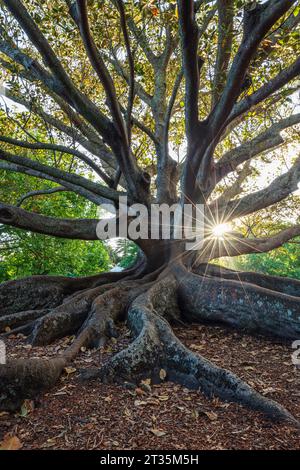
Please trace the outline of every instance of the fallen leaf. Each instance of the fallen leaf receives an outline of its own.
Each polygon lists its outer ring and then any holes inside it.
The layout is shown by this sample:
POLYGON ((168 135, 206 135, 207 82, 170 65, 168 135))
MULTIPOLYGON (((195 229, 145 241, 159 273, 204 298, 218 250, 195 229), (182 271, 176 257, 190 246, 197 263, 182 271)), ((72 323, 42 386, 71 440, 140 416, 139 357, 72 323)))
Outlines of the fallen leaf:
POLYGON ((158 396, 158 399, 161 401, 166 401, 170 398, 169 397, 168 395, 162 395, 158 396))
POLYGON ((156 436, 159 437, 161 437, 167 434, 166 432, 158 429, 152 428, 151 430, 150 428, 150 432, 156 436))
POLYGON ((165 370, 164 369, 160 369, 159 376, 162 381, 165 380, 166 376, 167 375, 165 370))
POLYGON ((129 417, 133 416, 132 415, 129 409, 127 408, 125 408, 124 413, 125 416, 129 417))
POLYGON ((140 406, 147 405, 147 402, 146 401, 136 400, 134 402, 134 406, 140 406))
POLYGON ((217 414, 211 411, 212 412, 205 411, 204 414, 212 421, 214 421, 218 419, 218 418, 217 414))
POLYGON ((68 375, 71 374, 75 373, 77 369, 73 367, 65 367, 64 370, 68 375))
POLYGON ((26 399, 23 403, 21 407, 20 414, 21 417, 25 417, 29 414, 34 410, 34 403, 32 400, 26 399))
POLYGON ((4 439, 0 444, 0 450, 17 450, 21 448, 22 448, 22 444, 18 437, 16 436, 12 436, 8 434, 7 433, 4 437, 4 439))

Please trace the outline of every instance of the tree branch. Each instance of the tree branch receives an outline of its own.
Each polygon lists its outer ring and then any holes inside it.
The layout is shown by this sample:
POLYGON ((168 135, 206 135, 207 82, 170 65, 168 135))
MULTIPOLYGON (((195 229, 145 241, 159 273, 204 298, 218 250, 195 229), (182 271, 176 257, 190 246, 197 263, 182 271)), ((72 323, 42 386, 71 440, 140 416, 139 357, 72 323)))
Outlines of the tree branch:
POLYGON ((32 191, 28 192, 21 197, 17 202, 16 206, 19 207, 21 206, 23 202, 29 198, 38 196, 49 195, 59 192, 65 192, 70 191, 70 190, 62 186, 58 186, 60 187, 56 187, 48 189, 32 191))
POLYGON ((287 128, 297 124, 300 122, 300 112, 299 114, 295 114, 274 124, 264 132, 253 139, 244 143, 238 147, 225 153, 216 164, 216 171, 215 182, 216 184, 229 173, 235 170, 239 165, 269 149, 274 148, 284 143, 284 139, 281 137, 280 132, 287 128))
POLYGON ((223 91, 224 86, 226 82, 226 76, 231 54, 233 34, 234 3, 234 2, 234 0, 217 0, 218 12, 218 44, 213 86, 212 101, 212 109, 219 99, 223 91))
POLYGON ((114 156, 101 141, 97 142, 91 141, 87 139, 73 127, 67 125, 62 121, 46 112, 33 101, 29 101, 22 96, 12 92, 6 88, 4 88, 4 96, 17 103, 25 107, 30 111, 40 117, 42 121, 47 123, 62 132, 81 145, 88 151, 96 156, 110 167, 115 168, 116 164, 114 156))
POLYGON ((23 156, 19 156, 11 154, 1 149, 0 150, 0 159, 12 163, 23 166, 36 171, 51 176, 55 180, 64 186, 64 181, 73 185, 84 188, 90 192, 103 197, 117 202, 119 198, 123 193, 119 193, 116 191, 93 182, 81 176, 75 175, 59 169, 48 166, 33 160, 27 158, 23 156))
POLYGON ((57 184, 61 184, 62 185, 69 190, 83 197, 93 203, 97 205, 108 202, 110 201, 97 195, 91 192, 84 188, 65 181, 61 179, 47 174, 40 171, 34 170, 30 168, 23 165, 13 163, 9 163, 0 159, 0 170, 9 171, 24 174, 28 176, 46 180, 51 181, 57 184))
POLYGON ((244 18, 244 37, 237 53, 234 59, 228 75, 227 82, 221 97, 218 103, 213 110, 209 118, 209 130, 212 140, 218 136, 238 97, 250 62, 257 49, 260 42, 267 33, 280 17, 286 13, 296 0, 270 0, 263 4, 257 4, 254 9, 252 2, 245 11, 244 18))
POLYGON ((0 141, 13 145, 25 148, 36 150, 41 149, 57 151, 62 153, 66 153, 75 156, 84 162, 88 165, 109 185, 113 182, 110 177, 98 167, 93 160, 78 150, 67 147, 66 146, 49 143, 35 142, 33 143, 25 141, 22 141, 5 136, 0 136, 0 141))
POLYGON ((137 42, 143 51, 147 59, 152 66, 155 66, 157 62, 157 57, 153 52, 149 44, 148 38, 144 31, 138 28, 135 23, 132 17, 128 15, 127 18, 127 23, 129 28, 133 34, 137 42))
POLYGON ((198 103, 199 81, 198 45, 198 28, 195 19, 194 0, 178 0, 179 24, 180 29, 183 64, 183 69, 185 80, 185 108, 186 130, 188 145, 191 145, 196 131, 198 127, 198 103))
POLYGON ((40 233, 56 237, 72 239, 89 240, 97 240, 96 227, 99 220, 95 219, 67 219, 55 218, 29 212, 20 208, 4 203, 0 203, 0 223, 22 229, 28 230, 36 233, 40 233))
POLYGON ((122 140, 124 145, 128 144, 126 132, 124 126, 124 122, 121 113, 113 81, 96 45, 92 36, 89 25, 87 6, 86 0, 76 0, 76 2, 68 1, 70 14, 77 25, 79 29, 83 43, 85 47, 88 56, 93 67, 103 86, 107 99, 108 106, 111 112, 114 124, 118 133, 122 140))
POLYGON ((296 225, 286 229, 271 237, 265 238, 254 238, 254 239, 234 237, 230 239, 230 235, 224 239, 224 243, 218 243, 219 246, 215 246, 214 252, 212 258, 244 255, 242 254, 260 253, 267 252, 280 247, 285 243, 294 238, 300 235, 300 225, 296 225))
MULTIPOLYGON (((6 7, 15 18, 32 43, 38 50, 46 64, 48 66, 56 80, 53 80, 52 86, 55 85, 54 91, 64 98, 68 100, 69 104, 75 108, 81 115, 85 117, 100 134, 104 137, 107 142, 113 142, 113 130, 110 122, 88 98, 77 89, 58 59, 47 40, 29 14, 26 8, 20 0, 3 0, 6 7)), ((46 85, 50 85, 49 81, 46 85)))
POLYGON ((122 32, 123 32, 124 40, 128 59, 129 67, 129 92, 127 110, 126 116, 127 122, 127 132, 129 145, 131 141, 131 118, 134 100, 135 94, 135 77, 134 62, 133 55, 131 49, 129 36, 127 28, 126 17, 123 1, 121 0, 117 0, 117 4, 120 15, 122 32))
POLYGON ((300 57, 294 63, 285 69, 280 72, 277 76, 270 80, 264 85, 255 92, 253 94, 249 95, 234 106, 226 122, 225 127, 231 122, 241 115, 248 111, 255 105, 256 105, 270 96, 270 95, 279 90, 286 84, 300 74, 300 57))
MULTIPOLYGON (((270 185, 263 189, 250 194, 240 199, 230 201, 227 203, 219 205, 216 210, 222 215, 222 220, 230 220, 250 214, 259 210, 270 206, 284 199, 298 189, 298 184, 300 180, 300 157, 298 157, 296 161, 290 169, 290 170, 276 178, 270 185)), ((212 205, 212 210, 215 211, 213 203, 212 205)))

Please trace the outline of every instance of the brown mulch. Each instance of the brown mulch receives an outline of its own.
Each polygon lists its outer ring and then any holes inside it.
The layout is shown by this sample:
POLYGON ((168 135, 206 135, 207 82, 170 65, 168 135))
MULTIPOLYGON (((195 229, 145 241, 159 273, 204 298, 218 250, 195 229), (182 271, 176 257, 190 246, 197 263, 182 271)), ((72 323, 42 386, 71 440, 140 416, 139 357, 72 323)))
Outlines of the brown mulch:
MULTIPOLYGON (((82 383, 79 379, 79 369, 98 366, 105 359, 124 347, 130 340, 128 331, 122 326, 119 338, 107 346, 104 351, 83 351, 62 377, 56 387, 35 402, 27 400, 18 414, 0 413, 0 439, 17 438, 22 449, 123 449, 190 449, 300 449, 300 432, 289 425, 272 423, 256 412, 250 411, 236 404, 224 403, 217 399, 207 399, 199 392, 189 390, 181 386, 166 382, 159 385, 136 387, 129 383, 126 387, 105 385, 95 381, 82 383)), ((262 394, 278 401, 300 420, 300 370, 292 366, 291 355, 293 350, 289 344, 285 345, 260 337, 253 337, 220 327, 192 325, 184 329, 176 329, 177 336, 195 352, 236 373, 262 394)), ((72 338, 66 338, 46 348, 31 348, 18 336, 7 340, 8 355, 38 357, 54 355, 68 346, 72 338)))

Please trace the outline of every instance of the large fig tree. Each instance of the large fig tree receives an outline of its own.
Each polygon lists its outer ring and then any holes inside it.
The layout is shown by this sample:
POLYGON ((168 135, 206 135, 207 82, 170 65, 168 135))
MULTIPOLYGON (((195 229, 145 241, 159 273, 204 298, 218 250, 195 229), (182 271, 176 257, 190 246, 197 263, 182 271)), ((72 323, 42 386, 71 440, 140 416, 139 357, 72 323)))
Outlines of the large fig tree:
POLYGON ((204 216, 204 239, 197 250, 186 250, 185 240, 175 239, 175 226, 170 226, 171 239, 162 237, 135 240, 141 251, 138 261, 131 269, 81 278, 34 276, 0 285, 0 328, 23 332, 33 345, 46 345, 66 335, 75 334, 75 340, 65 352, 52 359, 8 360, 0 369, 0 407, 13 410, 25 397, 31 397, 54 384, 67 364, 74 359, 82 347, 99 347, 115 333, 114 322, 126 321, 133 337, 130 345, 90 374, 104 381, 137 382, 146 376, 159 381, 163 368, 167 379, 200 389, 203 393, 238 402, 276 419, 296 420, 282 406, 262 396, 229 371, 222 369, 184 347, 171 330, 174 323, 203 322, 223 323, 231 327, 292 340, 300 337, 300 281, 226 269, 209 263, 219 258, 269 251, 300 235, 299 214, 288 217, 282 230, 257 237, 241 228, 244 218, 268 209, 285 211, 291 202, 296 208, 300 163, 291 141, 297 139, 296 126, 300 121, 296 103, 300 69, 299 48, 299 2, 295 0, 269 0, 265 1, 219 0, 138 1, 134 0, 57 0, 46 2, 31 0, 1 0, 0 55, 3 97, 1 120, 0 170, 6 174, 17 172, 29 177, 33 188, 18 201, 7 193, 0 204, 0 223, 55 237, 97 241, 97 219, 56 218, 25 207, 28 202, 41 197, 50 199, 54 192, 70 191, 96 205, 109 202, 116 207, 116 221, 120 220, 119 196, 127 197, 128 204, 140 203, 149 208, 153 203, 202 205, 204 216), (220 237, 214 226, 235 224, 234 229, 220 237), (61 155, 77 165, 61 165, 61 155))

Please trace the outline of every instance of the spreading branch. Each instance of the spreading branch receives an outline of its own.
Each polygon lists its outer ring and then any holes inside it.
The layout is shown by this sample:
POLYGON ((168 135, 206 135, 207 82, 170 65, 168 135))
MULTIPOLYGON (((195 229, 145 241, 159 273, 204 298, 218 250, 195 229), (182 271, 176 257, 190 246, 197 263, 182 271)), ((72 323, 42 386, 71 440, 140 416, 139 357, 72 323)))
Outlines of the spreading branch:
POLYGON ((233 36, 234 0, 217 0, 218 12, 218 44, 213 85, 212 104, 212 108, 214 107, 223 92, 223 88, 226 82, 226 76, 231 55, 232 42, 233 36))
POLYGON ((0 149, 0 159, 14 164, 23 166, 51 177, 60 184, 64 185, 64 182, 69 183, 78 188, 82 188, 94 194, 117 202, 120 194, 116 191, 89 180, 81 176, 64 171, 41 163, 23 156, 20 156, 12 154, 0 149))
POLYGON ((23 204, 24 201, 30 198, 40 196, 50 195, 54 194, 58 192, 64 192, 69 191, 68 189, 62 186, 42 190, 30 191, 23 195, 17 202, 16 206, 19 207, 23 204))
POLYGON ((195 135, 198 125, 198 103, 199 81, 198 43, 198 27, 195 19, 194 0, 178 0, 179 22, 181 38, 181 42, 183 65, 183 69, 185 80, 185 120, 187 138, 190 143, 195 135))
POLYGON ((229 173, 233 171, 241 164, 268 150, 272 149, 284 143, 283 137, 279 133, 285 129, 300 123, 300 113, 298 113, 280 121, 274 124, 264 132, 253 139, 244 143, 236 148, 225 153, 220 159, 216 165, 216 170, 215 183, 217 183, 229 173))
POLYGON ((99 167, 93 160, 86 155, 79 151, 70 147, 67 147, 63 145, 41 142, 36 142, 32 143, 27 141, 22 141, 6 136, 0 136, 0 141, 13 145, 24 148, 36 150, 51 150, 75 156, 84 162, 94 170, 100 177, 104 181, 109 185, 112 183, 111 178, 103 171, 99 167))
POLYGON ((231 113, 226 122, 226 126, 231 122, 241 115, 247 112, 254 106, 261 102, 280 89, 300 74, 300 57, 295 62, 285 69, 284 69, 276 76, 261 87, 255 92, 253 94, 249 95, 234 106, 231 113))
POLYGON ((62 238, 86 240, 97 240, 96 227, 99 220, 95 219, 62 219, 55 217, 50 217, 27 211, 15 206, 0 202, 0 223, 22 229, 62 238))
POLYGON ((215 252, 212 257, 216 257, 239 256, 239 255, 255 253, 257 254, 267 252, 280 247, 294 238, 300 236, 300 225, 296 225, 281 231, 272 237, 260 238, 244 238, 234 237, 231 239, 228 237, 225 238, 224 243, 220 243, 218 247, 215 247, 215 252))
MULTIPOLYGON (((74 107, 82 116, 86 118, 99 133, 104 137, 107 142, 113 142, 113 130, 110 122, 106 116, 100 112, 96 105, 77 89, 73 82, 67 73, 45 37, 40 30, 28 12, 26 8, 20 0, 4 0, 5 5, 17 21, 32 43, 37 49, 41 55, 45 63, 51 71, 54 79, 55 88, 53 91, 57 92, 59 88, 62 90, 60 94, 63 98, 67 99, 70 105, 74 107)), ((47 85, 51 84, 48 81, 47 85)))
POLYGON ((222 204, 218 206, 218 213, 223 215, 224 220, 230 220, 253 213, 270 206, 284 199, 298 189, 298 184, 300 180, 300 157, 298 157, 296 161, 290 169, 290 170, 276 178, 270 185, 263 189, 252 193, 241 198, 227 202, 223 205, 222 204))

